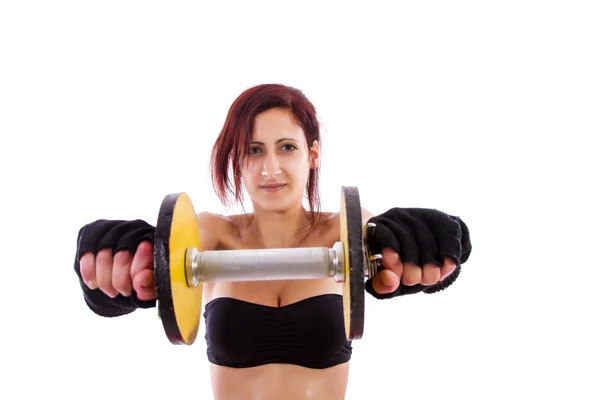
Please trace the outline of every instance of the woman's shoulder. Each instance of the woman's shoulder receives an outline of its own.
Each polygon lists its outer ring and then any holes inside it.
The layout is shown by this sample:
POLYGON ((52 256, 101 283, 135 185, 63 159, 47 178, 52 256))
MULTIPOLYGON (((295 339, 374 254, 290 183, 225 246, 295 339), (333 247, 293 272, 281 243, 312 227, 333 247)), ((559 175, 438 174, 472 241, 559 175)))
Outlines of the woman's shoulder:
MULTIPOLYGON (((242 238, 245 227, 248 225, 252 218, 252 213, 227 215, 205 211, 196 213, 200 232, 201 246, 203 250, 211 250, 233 248, 244 248, 244 244, 242 238)), ((316 219, 317 223, 312 233, 328 242, 331 235, 331 240, 335 241, 339 235, 340 212, 319 212, 316 219)), ((372 215, 368 210, 362 207, 362 223, 365 224, 372 215)))
MULTIPOLYGON (((228 230, 235 229, 239 230, 251 220, 253 214, 235 214, 227 215, 205 211, 197 213, 198 222, 201 224, 213 229, 216 228, 223 228, 228 230)), ((340 214, 339 212, 318 212, 316 220, 320 223, 327 225, 332 224, 339 224, 340 214)), ((364 207, 361 210, 362 212, 363 224, 374 215, 364 207)))
MULTIPOLYGON (((321 213, 321 216, 325 222, 329 225, 333 225, 337 226, 340 222, 340 212, 336 212, 334 213, 321 213)), ((362 225, 366 224, 369 219, 374 216, 372 212, 363 207, 361 209, 362 225)))
POLYGON ((200 234, 201 246, 203 250, 215 250, 223 247, 223 240, 229 241, 232 238, 239 237, 238 215, 225 215, 217 213, 205 211, 196 213, 200 234))

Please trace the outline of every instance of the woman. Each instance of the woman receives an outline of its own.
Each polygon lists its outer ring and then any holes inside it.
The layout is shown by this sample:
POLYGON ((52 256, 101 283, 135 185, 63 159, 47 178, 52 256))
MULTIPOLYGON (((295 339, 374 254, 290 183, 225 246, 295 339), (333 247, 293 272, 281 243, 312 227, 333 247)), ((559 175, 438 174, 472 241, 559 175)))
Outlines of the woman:
MULTIPOLYGON (((203 212, 197 214, 203 250, 240 249, 261 249, 291 247, 330 247, 340 239, 339 213, 320 213, 318 183, 320 156, 320 133, 314 107, 299 90, 282 85, 268 84, 249 88, 234 101, 213 150, 211 161, 213 181, 216 193, 224 204, 243 201, 242 194, 245 188, 252 203, 253 213, 226 216, 203 212), (302 206, 306 195, 308 208, 302 206)), ((345 336, 341 297, 341 286, 332 279, 248 282, 205 283, 203 289, 208 359, 211 363, 211 378, 215 399, 344 399, 352 349, 345 336)), ((431 293, 443 289, 453 282, 470 252, 467 227, 460 219, 432 210, 394 208, 377 218, 363 208, 363 223, 374 221, 379 227, 370 245, 383 255, 384 270, 367 283, 367 291, 377 298, 391 298, 402 294, 423 291, 431 293)), ((142 220, 119 221, 99 220, 80 229, 75 267, 80 280, 86 302, 93 311, 104 316, 124 315, 138 308, 154 307, 156 295, 153 272, 153 227, 142 220)))

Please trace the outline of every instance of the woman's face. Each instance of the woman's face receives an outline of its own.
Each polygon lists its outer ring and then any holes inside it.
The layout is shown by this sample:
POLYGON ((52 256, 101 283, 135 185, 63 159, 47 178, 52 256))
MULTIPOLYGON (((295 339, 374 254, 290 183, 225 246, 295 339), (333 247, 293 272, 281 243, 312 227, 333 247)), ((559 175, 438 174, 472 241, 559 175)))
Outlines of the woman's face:
POLYGON ((261 113, 255 116, 249 153, 242 162, 242 181, 255 206, 268 210, 282 212, 301 205, 308 179, 310 169, 318 166, 319 149, 316 140, 309 150, 302 128, 294 122, 292 114, 287 110, 276 108, 261 113))

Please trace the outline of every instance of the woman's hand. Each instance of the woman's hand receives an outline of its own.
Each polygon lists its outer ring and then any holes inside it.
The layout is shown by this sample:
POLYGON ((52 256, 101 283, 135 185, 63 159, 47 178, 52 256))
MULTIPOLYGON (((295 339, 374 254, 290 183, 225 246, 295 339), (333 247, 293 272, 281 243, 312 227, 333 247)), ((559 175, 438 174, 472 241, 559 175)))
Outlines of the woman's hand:
POLYGON ((101 250, 95 255, 92 251, 82 254, 80 261, 80 271, 84 282, 91 289, 99 289, 111 298, 115 298, 119 294, 126 297, 131 296, 133 289, 136 293, 138 298, 143 301, 156 299, 156 291, 153 270, 153 244, 148 241, 142 241, 134 254, 127 250, 118 251, 113 257, 111 248, 101 250))
POLYGON ((384 248, 382 252, 382 269, 375 276, 372 283, 374 290, 380 294, 387 294, 395 291, 399 288, 400 284, 407 286, 412 286, 419 284, 427 286, 436 284, 444 279, 456 269, 456 264, 449 258, 444 258, 444 263, 441 268, 435 264, 426 264, 422 268, 410 262, 403 263, 399 254, 390 248, 384 248))

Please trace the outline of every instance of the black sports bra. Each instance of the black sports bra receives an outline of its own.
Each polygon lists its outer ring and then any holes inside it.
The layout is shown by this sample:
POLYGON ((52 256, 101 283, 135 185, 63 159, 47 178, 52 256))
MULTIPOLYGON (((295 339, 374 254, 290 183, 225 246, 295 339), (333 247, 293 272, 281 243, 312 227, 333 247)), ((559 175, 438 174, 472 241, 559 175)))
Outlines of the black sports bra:
POLYGON ((346 339, 344 324, 342 296, 337 294, 323 294, 280 307, 265 306, 228 297, 219 297, 206 304, 204 314, 206 329, 207 356, 210 362, 218 365, 239 368, 251 367, 271 363, 284 363, 319 369, 326 368, 350 361, 352 350, 351 342, 346 339))

